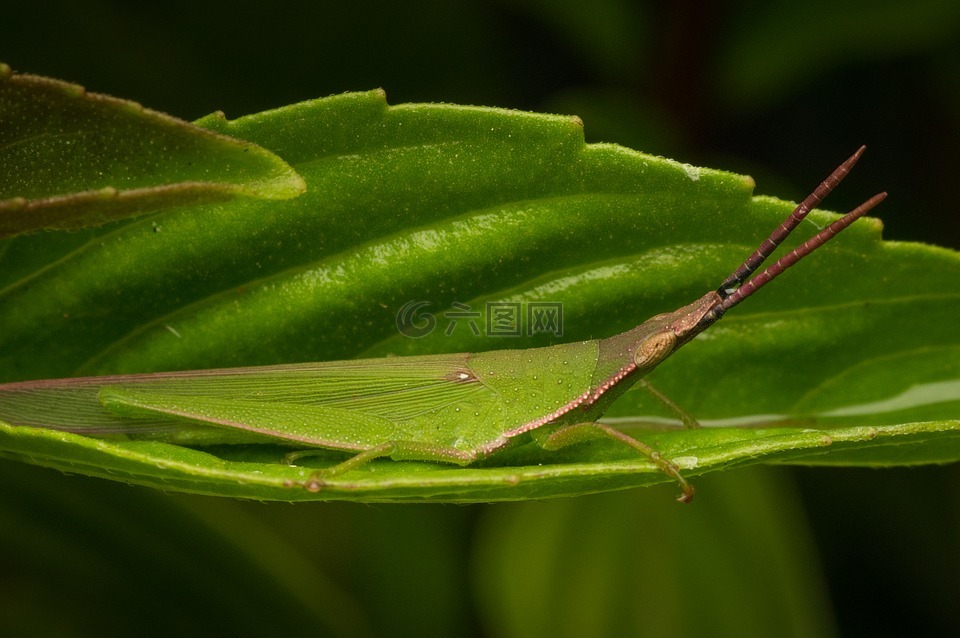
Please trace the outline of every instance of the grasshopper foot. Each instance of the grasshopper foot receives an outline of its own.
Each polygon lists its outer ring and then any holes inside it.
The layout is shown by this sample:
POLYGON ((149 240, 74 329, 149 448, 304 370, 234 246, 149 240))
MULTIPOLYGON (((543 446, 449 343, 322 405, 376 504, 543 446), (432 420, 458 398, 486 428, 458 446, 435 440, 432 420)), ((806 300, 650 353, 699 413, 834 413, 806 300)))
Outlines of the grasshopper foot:
POLYGON ((314 493, 320 492, 327 483, 318 475, 320 473, 314 472, 307 480, 302 483, 302 487, 309 492, 314 493))

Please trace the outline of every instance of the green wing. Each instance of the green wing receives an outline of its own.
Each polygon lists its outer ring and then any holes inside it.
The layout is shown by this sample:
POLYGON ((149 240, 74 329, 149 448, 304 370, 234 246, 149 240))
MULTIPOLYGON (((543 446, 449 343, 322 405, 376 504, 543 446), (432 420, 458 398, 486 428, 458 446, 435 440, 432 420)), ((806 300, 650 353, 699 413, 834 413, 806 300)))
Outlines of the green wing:
POLYGON ((231 443, 269 439, 348 450, 361 450, 380 443, 405 441, 470 451, 493 451, 520 426, 543 418, 585 391, 596 360, 595 341, 547 348, 483 353, 390 358, 231 369, 26 382, 0 386, 0 419, 19 425, 57 429, 96 435, 119 433, 187 443, 231 443))
POLYGON ((0 419, 12 424, 92 434, 129 433, 140 434, 170 431, 182 420, 158 414, 136 418, 104 408, 99 397, 100 389, 111 388, 123 392, 137 393, 142 400, 148 395, 174 397, 186 404, 193 397, 213 397, 222 400, 332 407, 361 412, 390 419, 409 419, 483 389, 479 387, 451 383, 447 376, 465 368, 467 356, 458 354, 421 357, 391 358, 199 371, 32 381, 0 385, 0 419))

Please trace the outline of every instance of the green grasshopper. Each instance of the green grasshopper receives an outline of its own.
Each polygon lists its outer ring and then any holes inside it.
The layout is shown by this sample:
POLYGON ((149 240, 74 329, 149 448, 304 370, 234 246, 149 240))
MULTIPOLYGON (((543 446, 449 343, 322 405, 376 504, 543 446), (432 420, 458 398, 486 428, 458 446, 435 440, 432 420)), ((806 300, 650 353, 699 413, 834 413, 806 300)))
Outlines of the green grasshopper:
MULTIPOLYGON (((762 244, 716 290, 671 313, 657 315, 626 332, 604 339, 534 349, 373 359, 226 369, 18 382, 0 385, 0 418, 12 424, 99 435, 140 433, 178 444, 277 442, 300 447, 331 449, 354 453, 345 461, 287 485, 320 491, 325 479, 356 468, 377 457, 451 463, 464 466, 494 454, 525 434, 549 451, 597 437, 610 437, 638 451, 681 485, 680 501, 690 501, 694 492, 674 463, 646 444, 598 420, 612 403, 648 373, 732 308, 875 207, 887 194, 878 194, 830 225, 755 276, 751 276, 816 205, 843 179, 862 154, 862 147, 820 184, 762 244)), ((309 452, 295 452, 284 458, 288 463, 309 452)), ((668 405, 670 400, 648 387, 668 405)))

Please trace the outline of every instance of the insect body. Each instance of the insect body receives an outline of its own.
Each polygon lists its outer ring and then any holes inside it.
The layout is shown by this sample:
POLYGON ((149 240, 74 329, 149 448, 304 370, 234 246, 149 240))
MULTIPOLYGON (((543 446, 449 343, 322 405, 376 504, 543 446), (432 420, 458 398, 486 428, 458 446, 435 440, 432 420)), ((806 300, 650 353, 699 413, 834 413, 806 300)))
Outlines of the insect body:
MULTIPOLYGON (((327 448, 355 453, 350 458, 299 483, 309 490, 320 490, 326 477, 351 470, 374 458, 435 461, 466 465, 495 453, 527 432, 545 449, 556 449, 597 436, 611 437, 639 451, 681 484, 683 502, 694 494, 674 464, 643 443, 598 421, 610 404, 683 345, 721 318, 724 313, 868 212, 886 196, 883 192, 821 230, 818 234, 757 275, 750 277, 820 200, 840 182, 863 152, 862 148, 832 173, 716 290, 673 312, 656 316, 627 332, 605 339, 533 349, 197 371, 33 381, 0 385, 0 418, 15 425, 49 428, 95 435, 142 433, 181 444, 231 443, 277 441, 302 448, 327 448)), ((304 453, 292 453, 289 461, 304 453)))

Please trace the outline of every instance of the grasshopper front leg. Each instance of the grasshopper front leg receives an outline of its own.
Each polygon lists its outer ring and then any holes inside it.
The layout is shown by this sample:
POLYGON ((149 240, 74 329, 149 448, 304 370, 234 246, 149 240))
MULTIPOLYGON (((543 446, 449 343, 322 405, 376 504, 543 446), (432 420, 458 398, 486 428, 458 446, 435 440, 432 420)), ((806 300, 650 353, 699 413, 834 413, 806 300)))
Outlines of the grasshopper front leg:
POLYGON ((696 419, 666 395, 661 392, 657 389, 645 379, 640 379, 637 383, 638 387, 642 388, 662 405, 679 417, 686 429, 696 429, 702 427, 696 419))

